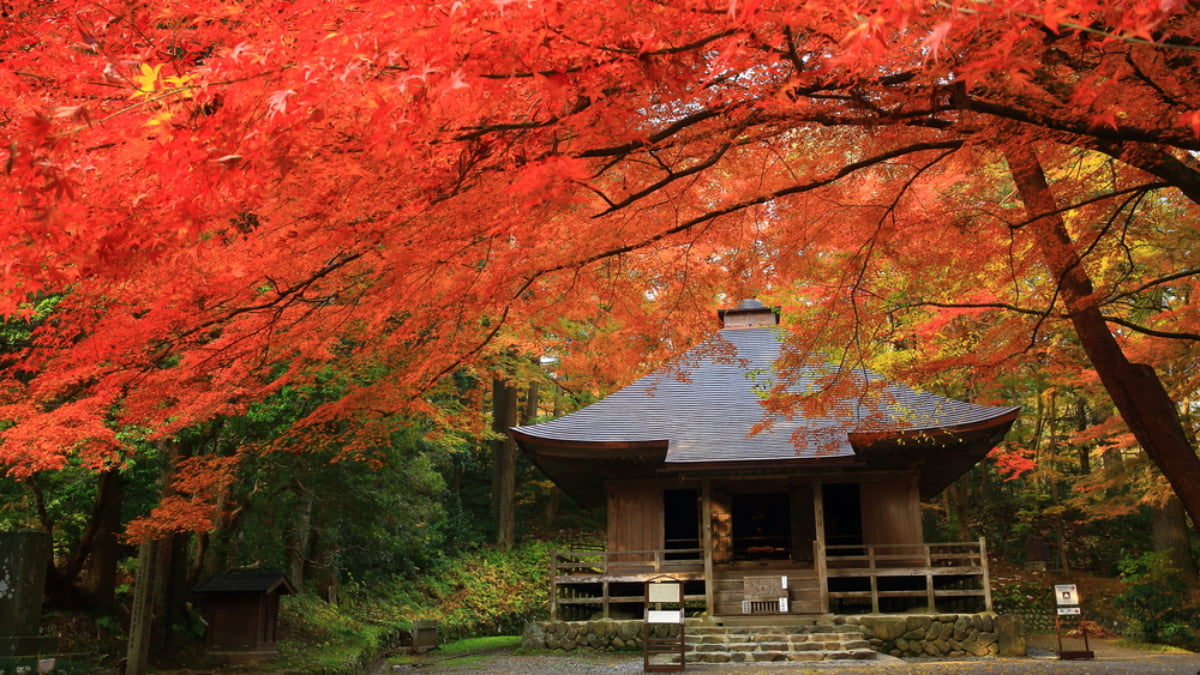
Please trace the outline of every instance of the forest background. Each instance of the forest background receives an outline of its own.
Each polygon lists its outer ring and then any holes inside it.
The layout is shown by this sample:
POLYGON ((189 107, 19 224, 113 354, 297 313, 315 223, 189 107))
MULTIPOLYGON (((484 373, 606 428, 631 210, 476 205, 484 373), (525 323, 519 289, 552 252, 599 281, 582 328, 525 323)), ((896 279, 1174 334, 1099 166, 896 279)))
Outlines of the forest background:
POLYGON ((517 458, 502 429, 583 406, 682 351, 715 328, 714 310, 751 296, 782 308, 792 354, 763 410, 784 415, 821 402, 786 391, 795 364, 814 354, 964 400, 1021 404, 1026 411, 1003 446, 927 509, 931 533, 954 540, 986 535, 999 555, 1020 560, 1031 537, 1049 541, 1058 565, 1112 573, 1140 561, 1194 584, 1200 467, 1194 447, 1197 380, 1196 250, 1200 207, 1200 10, 1194 2, 706 2, 431 2, 57 2, 13 1, 0 10, 0 125, 4 139, 0 237, 2 344, 0 392, 0 529, 38 528, 53 534, 52 601, 115 610, 138 544, 161 541, 155 563, 182 589, 213 570, 280 569, 329 600, 344 583, 422 576, 453 552, 536 537, 587 536, 597 526, 517 458))

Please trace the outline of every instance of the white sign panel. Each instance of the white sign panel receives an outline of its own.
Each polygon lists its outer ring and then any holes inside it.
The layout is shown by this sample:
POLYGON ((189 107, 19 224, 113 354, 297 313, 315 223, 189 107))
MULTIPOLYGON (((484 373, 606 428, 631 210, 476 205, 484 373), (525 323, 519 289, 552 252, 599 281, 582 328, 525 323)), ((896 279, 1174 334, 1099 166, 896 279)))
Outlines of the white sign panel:
POLYGON ((682 610, 649 610, 647 615, 646 622, 652 624, 679 624, 683 623, 682 610))
MULTIPOLYGON (((1054 586, 1056 604, 1060 606, 1069 605, 1080 605, 1076 584, 1059 584, 1054 586)), ((1060 611, 1060 614, 1064 613, 1060 611)))
POLYGON ((1057 608, 1058 615, 1081 615, 1081 611, 1080 607, 1061 607, 1057 608))
POLYGON ((682 585, 678 583, 651 583, 648 587, 648 601, 654 603, 678 603, 682 601, 682 594, 681 596, 682 585))

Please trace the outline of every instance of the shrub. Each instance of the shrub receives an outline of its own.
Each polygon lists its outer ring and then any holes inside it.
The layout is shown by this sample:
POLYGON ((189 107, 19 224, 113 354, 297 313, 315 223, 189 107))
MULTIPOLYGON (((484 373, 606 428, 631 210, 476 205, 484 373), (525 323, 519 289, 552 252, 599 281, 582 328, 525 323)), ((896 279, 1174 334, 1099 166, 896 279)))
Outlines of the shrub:
POLYGON ((1147 642, 1187 647, 1196 645, 1198 641, 1194 626, 1200 616, 1200 609, 1188 602, 1190 591, 1178 570, 1171 566, 1166 553, 1146 553, 1137 557, 1127 558, 1120 563, 1121 576, 1128 584, 1128 588, 1114 599, 1114 606, 1126 615, 1129 621, 1129 637, 1147 642))

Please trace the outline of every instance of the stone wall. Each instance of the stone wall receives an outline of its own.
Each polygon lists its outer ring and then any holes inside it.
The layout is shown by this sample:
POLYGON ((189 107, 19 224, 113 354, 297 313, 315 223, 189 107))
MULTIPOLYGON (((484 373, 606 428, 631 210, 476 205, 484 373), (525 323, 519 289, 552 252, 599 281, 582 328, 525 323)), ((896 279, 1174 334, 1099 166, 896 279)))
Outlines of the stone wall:
MULTIPOLYGON (((540 621, 527 624, 523 637, 522 647, 529 649, 545 649, 569 651, 578 649, 596 651, 636 651, 642 648, 642 620, 604 620, 588 621, 540 621)), ((669 637, 677 634, 678 626, 657 624, 654 628, 657 637, 669 637)))
MULTIPOLYGON (((833 624, 851 626, 862 633, 875 651, 896 656, 987 656, 991 655, 1024 656, 1025 649, 1019 617, 978 614, 862 615, 833 617, 833 624)), ((529 649, 612 651, 635 651, 641 649, 642 622, 638 620, 602 620, 588 621, 551 621, 531 622, 525 629, 522 647, 529 649)), ((658 625, 653 628, 661 638, 678 629, 674 626, 658 625)), ((688 625, 706 625, 704 619, 688 619, 688 625)))
POLYGON ((972 614, 869 615, 837 617, 835 623, 856 626, 864 635, 875 651, 901 657, 924 656, 1025 656, 1025 649, 1019 618, 983 613, 972 614))

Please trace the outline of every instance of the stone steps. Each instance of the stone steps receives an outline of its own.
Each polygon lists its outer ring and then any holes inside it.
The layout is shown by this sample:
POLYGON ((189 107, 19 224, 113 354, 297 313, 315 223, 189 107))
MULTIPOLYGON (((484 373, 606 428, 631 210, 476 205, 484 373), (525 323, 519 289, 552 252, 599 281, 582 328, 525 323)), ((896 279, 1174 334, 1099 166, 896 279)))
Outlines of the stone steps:
POLYGON ((737 663, 791 661, 810 662, 832 660, 873 660, 877 655, 863 634, 850 626, 814 625, 702 625, 688 624, 685 629, 685 660, 694 663, 737 663))

